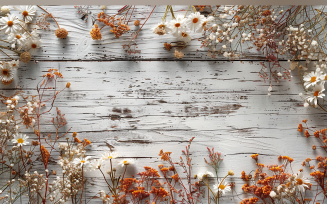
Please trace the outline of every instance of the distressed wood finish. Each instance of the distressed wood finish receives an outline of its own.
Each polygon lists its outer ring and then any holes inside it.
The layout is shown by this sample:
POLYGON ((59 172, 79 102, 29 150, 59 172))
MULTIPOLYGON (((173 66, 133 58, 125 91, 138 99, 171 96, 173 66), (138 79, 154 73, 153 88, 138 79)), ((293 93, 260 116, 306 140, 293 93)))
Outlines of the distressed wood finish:
MULTIPOLYGON (((164 6, 157 6, 152 14, 139 34, 136 41, 139 46, 135 49, 140 51, 140 53, 130 55, 124 51, 122 45, 130 43, 131 33, 137 31, 139 27, 134 26, 133 22, 137 19, 142 23, 146 20, 154 6, 139 6, 134 9, 132 21, 129 23, 131 31, 118 39, 110 31, 108 27, 102 29, 102 33, 103 39, 99 41, 94 41, 90 36, 90 32, 92 28, 91 17, 87 23, 80 19, 80 16, 77 11, 73 6, 44 6, 44 8, 54 15, 60 26, 67 29, 69 33, 67 39, 57 39, 54 32, 58 27, 53 20, 49 20, 51 31, 46 31, 40 30, 42 41, 42 47, 33 54, 34 60, 72 60, 80 61, 89 60, 93 61, 104 60, 170 60, 177 60, 174 56, 174 51, 169 51, 164 48, 163 44, 166 42, 170 43, 176 41, 172 35, 159 36, 153 33, 152 29, 162 21, 166 7, 164 6)), ((193 39, 183 51, 185 55, 182 60, 225 60, 225 58, 220 56, 215 59, 208 57, 206 48, 201 48, 201 42, 197 40, 202 36, 198 32, 191 35, 193 39)), ((247 56, 246 59, 259 59, 263 57, 254 49, 244 49, 244 54, 247 56)), ((187 5, 182 6, 174 6, 175 15, 180 14, 184 15, 188 7, 187 5)), ((115 14, 122 6, 109 6, 105 13, 115 14)), ((100 12, 99 6, 93 6, 91 11, 96 14, 100 12)), ((171 15, 167 14, 167 21, 171 20, 171 15)), ((41 14, 42 12, 39 8, 36 13, 41 14)), ((0 59, 7 59, 1 54, 0 59)), ((12 56, 18 58, 14 53, 12 56)))
MULTIPOLYGON (((113 146, 121 158, 136 158, 136 165, 129 169, 128 177, 143 170, 143 166, 155 167, 163 163, 158 155, 160 149, 173 152, 172 156, 177 162, 190 137, 196 136, 191 147, 194 165, 193 174, 210 169, 202 159, 208 155, 206 147, 213 147, 225 155, 220 172, 221 177, 230 169, 234 170, 235 176, 228 181, 236 182, 236 190, 242 199, 241 187, 244 183, 240 178, 241 170, 248 172, 256 168, 250 154, 260 153, 260 162, 267 164, 276 164, 278 155, 288 155, 296 161, 291 165, 295 172, 301 168, 302 161, 308 157, 313 158, 323 152, 320 148, 314 153, 310 147, 318 142, 313 138, 308 139, 296 131, 298 123, 307 118, 313 126, 323 127, 326 123, 326 114, 310 108, 304 108, 301 99, 298 95, 302 90, 297 72, 292 72, 293 78, 291 82, 282 82, 273 86, 272 96, 267 96, 269 84, 263 82, 258 75, 261 65, 257 62, 225 61, 221 59, 214 61, 206 61, 205 51, 197 51, 199 43, 194 40, 185 51, 186 57, 181 61, 174 61, 173 53, 163 49, 162 43, 172 39, 152 34, 150 28, 160 21, 164 10, 164 6, 158 6, 141 33, 138 40, 141 53, 131 57, 124 52, 120 43, 107 44, 115 41, 114 36, 107 30, 103 41, 92 41, 89 35, 90 23, 85 24, 79 19, 73 6, 45 6, 56 17, 59 24, 71 32, 66 40, 56 39, 53 31, 49 32, 42 31, 43 48, 34 55, 38 62, 22 63, 12 84, 7 86, 1 86, 1 94, 10 95, 18 88, 29 94, 36 94, 36 85, 49 68, 57 68, 65 75, 59 87, 64 87, 67 81, 72 84, 70 88, 59 95, 55 104, 66 116, 68 124, 62 133, 72 126, 71 132, 76 131, 80 139, 87 138, 93 142, 87 154, 96 158, 109 149, 104 142, 113 146)), ((86 194, 91 198, 101 189, 107 189, 99 173, 86 173, 92 184, 96 184, 97 188, 89 187, 86 194)), ((138 6, 134 12, 136 17, 143 21, 153 6, 138 6)), ((55 130, 47 123, 42 123, 43 136, 55 130)), ((55 151, 51 158, 49 170, 56 169, 57 154, 55 151)), ((235 203, 230 194, 220 203, 235 203)), ((109 6, 110 12, 114 13, 119 6, 109 6)), ((35 138, 31 129, 24 132, 35 138)), ((50 122, 51 114, 42 121, 50 122)), ((289 67, 288 62, 282 62, 283 67, 289 67)), ((177 10, 188 9, 184 6, 179 6, 177 10)), ((99 199, 91 202, 101 203, 99 199)), ((123 169, 118 167, 118 174, 123 169)), ((41 167, 40 161, 36 167, 41 167)), ((119 159, 113 163, 118 164, 119 159)), ((240 201, 235 197, 236 203, 240 201)))

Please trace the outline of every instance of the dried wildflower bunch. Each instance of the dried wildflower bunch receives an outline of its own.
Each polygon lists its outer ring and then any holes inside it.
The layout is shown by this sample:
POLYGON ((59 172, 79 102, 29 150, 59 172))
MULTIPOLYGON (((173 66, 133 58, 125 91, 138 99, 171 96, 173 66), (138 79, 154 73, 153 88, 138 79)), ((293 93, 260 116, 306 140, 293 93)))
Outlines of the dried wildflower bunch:
POLYGON ((4 16, 0 17, 0 31, 4 34, 0 40, 6 45, 0 45, 0 51, 6 56, 12 60, 11 62, 1 62, 0 69, 1 67, 1 80, 3 84, 9 84, 13 81, 14 75, 14 70, 18 68, 19 64, 18 60, 15 60, 7 54, 7 50, 8 51, 14 52, 20 55, 20 61, 26 63, 31 60, 31 54, 33 54, 36 49, 40 48, 41 43, 40 36, 37 32, 36 28, 32 28, 33 20, 36 14, 36 7, 34 6, 12 7, 2 6, 3 10, 5 10, 4 16), (19 12, 12 15, 11 10, 15 10, 19 12))
POLYGON ((305 118, 298 126, 298 131, 302 133, 304 132, 305 137, 307 138, 312 137, 316 138, 319 144, 315 145, 312 146, 312 150, 317 150, 315 149, 319 148, 326 154, 322 156, 318 156, 315 158, 308 158, 303 161, 302 166, 307 166, 311 171, 310 175, 314 180, 316 183, 318 188, 317 189, 315 200, 312 202, 315 203, 317 197, 320 193, 324 198, 324 200, 327 199, 327 181, 326 177, 327 167, 327 135, 326 137, 327 128, 319 129, 309 127, 307 123, 307 120, 305 118), (321 189, 321 191, 319 190, 318 189, 321 189), (313 164, 315 163, 316 165, 313 164))
POLYGON ((279 165, 265 165, 259 162, 259 155, 254 153, 251 157, 255 160, 257 168, 254 174, 247 174, 243 171, 241 174, 241 178, 247 183, 242 186, 242 190, 246 193, 254 197, 252 198, 248 198, 241 201, 240 204, 256 203, 260 200, 268 204, 281 203, 288 202, 292 203, 294 202, 304 204, 310 201, 306 196, 306 191, 311 190, 311 185, 310 180, 306 179, 301 169, 298 173, 289 172, 288 165, 291 170, 291 164, 293 161, 293 159, 287 156, 279 156, 278 159, 283 164, 279 165))
POLYGON ((57 109, 57 116, 51 121, 57 131, 55 137, 50 134, 45 138, 40 128, 41 119, 45 114, 50 113, 58 94, 63 90, 58 89, 56 81, 64 76, 56 69, 49 69, 48 72, 36 87, 37 95, 25 96, 22 91, 17 92, 13 95, 8 97, 1 95, 1 103, 5 105, 6 112, 1 112, 0 119, 1 133, 0 131, 1 149, 1 159, 2 167, 0 172, 4 177, 9 179, 2 191, 8 196, 1 198, 4 202, 14 203, 18 199, 22 200, 27 199, 29 203, 45 203, 49 198, 48 190, 49 186, 49 173, 48 166, 51 161, 51 154, 55 147, 57 141, 68 133, 59 134, 58 130, 67 124, 63 114, 57 109), (23 134, 21 126, 30 129, 34 132, 34 136, 23 134), (36 163, 38 163, 37 172, 36 169, 36 163))
MULTIPOLYGON (((91 22, 94 26, 90 32, 91 38, 94 40, 102 40, 102 35, 101 30, 106 27, 110 27, 110 32, 114 34, 116 38, 120 38, 123 35, 130 32, 130 27, 128 24, 132 21, 133 13, 135 9, 135 5, 126 5, 118 10, 116 14, 107 14, 105 11, 107 7, 103 5, 100 7, 102 11, 98 13, 97 17, 91 17, 95 19, 91 22), (94 23, 99 22, 96 24, 94 23)), ((141 23, 140 20, 134 20, 134 27, 138 27, 137 31, 131 33, 131 36, 127 43, 122 45, 123 49, 129 54, 140 53, 140 50, 136 50, 137 46, 136 40, 139 33, 145 24, 152 14, 156 7, 155 5, 143 23, 141 23)), ((82 19, 86 17, 93 13, 89 11, 85 7, 87 6, 74 6, 82 16, 82 19)))
POLYGON ((59 24, 52 14, 47 11, 47 10, 42 7, 38 5, 38 7, 44 11, 45 13, 44 15, 44 13, 39 16, 36 23, 40 28, 46 30, 50 30, 50 23, 48 21, 49 18, 51 18, 55 21, 58 28, 59 29, 55 30, 55 36, 56 34, 57 38, 64 39, 68 36, 68 32, 65 28, 61 28, 59 25, 59 24))

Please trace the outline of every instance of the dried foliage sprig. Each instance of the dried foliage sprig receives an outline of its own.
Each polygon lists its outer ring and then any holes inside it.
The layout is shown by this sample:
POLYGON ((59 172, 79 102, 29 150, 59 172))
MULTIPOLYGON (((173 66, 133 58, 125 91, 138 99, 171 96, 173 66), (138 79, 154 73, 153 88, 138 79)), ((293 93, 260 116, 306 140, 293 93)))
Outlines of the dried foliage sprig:
POLYGON ((324 196, 323 197, 323 204, 327 198, 327 181, 326 177, 327 173, 327 138, 326 134, 327 128, 319 129, 317 129, 313 127, 309 127, 307 123, 308 123, 306 119, 305 118, 298 126, 298 131, 302 133, 304 132, 304 134, 306 138, 315 137, 318 141, 320 144, 319 146, 313 145, 311 149, 315 151, 318 147, 319 150, 319 148, 323 150, 325 154, 321 156, 318 156, 315 158, 308 158, 304 161, 303 162, 302 166, 306 166, 313 171, 309 174, 314 180, 317 184, 316 196, 315 197, 313 202, 314 204, 316 200, 318 195, 324 196), (317 166, 313 165, 313 160, 315 159, 316 161, 316 165, 317 166))

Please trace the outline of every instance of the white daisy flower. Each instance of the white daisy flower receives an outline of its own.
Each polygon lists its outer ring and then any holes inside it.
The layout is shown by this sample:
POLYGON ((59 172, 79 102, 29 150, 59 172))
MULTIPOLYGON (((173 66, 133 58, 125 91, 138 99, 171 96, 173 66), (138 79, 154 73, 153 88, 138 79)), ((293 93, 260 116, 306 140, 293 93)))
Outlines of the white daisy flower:
POLYGON ((100 169, 103 163, 103 160, 101 159, 97 160, 93 160, 91 163, 91 167, 92 166, 94 170, 99 169, 100 169))
POLYGON ((202 178, 214 177, 214 174, 211 172, 208 171, 204 173, 199 173, 197 174, 197 178, 201 181, 204 179, 202 178))
POLYGON ((170 21, 168 25, 168 27, 171 31, 172 34, 178 33, 178 31, 184 28, 185 28, 185 20, 183 16, 184 15, 177 15, 177 18, 170 21))
POLYGON ((15 15, 7 14, 7 17, 4 17, 0 18, 0 26, 1 26, 0 30, 5 30, 5 34, 14 33, 16 33, 21 30, 20 22, 16 16, 15 15))
POLYGON ((116 152, 107 152, 103 154, 102 157, 103 160, 113 159, 118 157, 118 153, 116 152))
POLYGON ((313 103, 316 108, 317 104, 317 100, 318 98, 322 98, 326 95, 322 92, 325 90, 324 86, 324 82, 320 82, 322 83, 317 84, 314 86, 312 91, 308 93, 308 97, 307 95, 306 100, 312 105, 313 103))
POLYGON ((25 50, 29 51, 31 54, 38 48, 40 48, 41 42, 41 40, 40 39, 36 39, 28 38, 25 42, 25 50))
POLYGON ((74 164, 79 165, 80 165, 81 168, 82 166, 87 164, 91 162, 88 161, 89 158, 90 160, 90 156, 88 156, 86 157, 81 159, 79 158, 75 158, 73 162, 74 164))
POLYGON ((300 173, 294 174, 296 175, 295 178, 295 186, 297 187, 299 191, 304 192, 305 192, 305 188, 309 188, 308 184, 310 184, 310 181, 305 179, 304 180, 304 176, 302 172, 298 172, 300 173))
POLYGON ((25 32, 24 34, 26 38, 30 38, 35 40, 39 40, 40 38, 40 36, 38 32, 37 34, 37 29, 33 29, 32 32, 29 33, 25 32))
POLYGON ((14 6, 15 10, 16 10, 22 13, 23 17, 23 20, 26 22, 24 23, 28 23, 32 21, 34 16, 35 16, 36 12, 36 10, 35 6, 32 6, 28 5, 30 6, 21 7, 19 8, 14 6))
POLYGON ((0 79, 3 81, 7 82, 12 80, 14 76, 14 71, 13 67, 12 67, 10 62, 4 62, 1 64, 0 62, 0 79))
POLYGON ((202 14, 201 16, 200 12, 194 12, 196 13, 191 13, 185 20, 185 26, 189 29, 193 31, 199 30, 199 28, 201 28, 203 23, 204 23, 206 19, 202 14))
POLYGON ((219 181, 219 182, 218 184, 213 186, 215 190, 222 194, 223 195, 225 195, 226 192, 231 191, 231 187, 227 183, 226 181, 221 182, 223 181, 219 181))
MULTIPOLYGON (((202 32, 202 30, 206 30, 211 27, 211 23, 212 24, 214 20, 215 18, 212 16, 208 16, 203 22, 201 26, 200 25, 196 31, 197 32, 202 32)), ((213 27, 216 26, 214 27, 218 26, 215 24, 213 25, 212 25, 213 27)))
POLYGON ((322 76, 320 68, 317 68, 315 72, 312 71, 311 73, 307 73, 303 78, 304 82, 305 80, 304 85, 307 89, 308 87, 316 85, 318 81, 319 82, 321 80, 322 76))
POLYGON ((133 159, 125 159, 121 161, 120 160, 119 165, 121 165, 123 168, 126 164, 126 166, 132 164, 136 163, 135 162, 135 160, 133 159))
POLYGON ((13 68, 18 68, 19 66, 19 60, 13 60, 9 62, 12 68, 15 69, 13 68))
POLYGON ((14 135, 14 139, 12 139, 13 144, 14 143, 17 143, 17 146, 27 145, 29 142, 27 140, 29 137, 25 135, 21 134, 16 134, 18 135, 14 135))
POLYGON ((22 47, 24 43, 24 42, 26 39, 25 35, 19 34, 11 33, 9 34, 7 40, 8 38, 9 43, 11 43, 11 47, 14 48, 15 48, 17 43, 18 47, 22 47))
POLYGON ((186 43, 190 42, 192 39, 188 32, 185 30, 182 31, 181 29, 178 33, 173 34, 177 39, 179 41, 184 41, 186 43))

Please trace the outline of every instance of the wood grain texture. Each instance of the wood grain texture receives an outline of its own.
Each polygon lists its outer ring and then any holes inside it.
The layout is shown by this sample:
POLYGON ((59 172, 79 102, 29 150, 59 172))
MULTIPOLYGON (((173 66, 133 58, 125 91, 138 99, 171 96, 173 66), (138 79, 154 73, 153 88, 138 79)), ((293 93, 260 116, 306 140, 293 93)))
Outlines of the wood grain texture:
MULTIPOLYGON (((67 81, 72 84, 70 88, 59 95, 54 105, 66 114, 68 125, 60 132, 65 132, 72 126, 70 133, 77 132, 80 139, 86 138, 92 141, 87 155, 97 158, 105 151, 109 150, 105 143, 110 143, 119 154, 119 158, 114 162, 116 166, 121 158, 136 158, 136 164, 126 172, 128 176, 134 175, 146 166, 156 167, 163 163, 158 155, 160 149, 173 152, 172 157, 177 162, 190 137, 195 137, 191 147, 194 174, 211 169, 202 160, 208 155, 206 147, 213 147, 225 155, 220 171, 222 177, 230 169, 234 170, 235 176, 227 181, 236 183, 236 190, 241 198, 245 196, 240 188, 244 183, 240 178, 242 169, 248 172, 256 169, 250 154, 260 153, 260 162, 267 164, 276 164, 278 155, 288 155, 296 161, 291 165, 295 172, 302 167, 301 162, 308 157, 313 158, 323 153, 319 147, 314 153, 310 147, 318 142, 313 138, 306 138, 296 131, 298 123, 307 118, 311 125, 322 127, 326 124, 327 115, 311 108, 304 108, 303 103, 298 94, 303 91, 297 73, 292 71, 292 82, 282 82, 273 86, 272 96, 267 96, 269 84, 263 82, 258 75, 261 66, 258 62, 225 61, 221 59, 210 61, 204 50, 198 52, 199 42, 193 40, 190 46, 186 49, 184 61, 175 61, 173 53, 163 49, 163 43, 172 40, 166 36, 162 37, 152 34, 150 28, 160 22, 165 7, 159 5, 138 38, 140 53, 130 57, 124 52, 120 43, 110 43, 116 40, 109 30, 104 31, 104 41, 94 41, 89 37, 90 23, 86 24, 79 18, 73 6, 45 6, 55 16, 61 26, 69 30, 69 37, 65 40, 59 40, 54 35, 54 26, 50 32, 41 31, 43 47, 34 54, 35 62, 20 65, 12 85, 1 86, 1 94, 9 95, 20 89, 29 94, 36 94, 36 85, 49 68, 58 68, 65 75, 58 87, 64 87, 67 81)), ((101 189, 107 188, 100 174, 90 172, 86 174, 95 186, 87 188, 87 196, 92 197, 101 189)), ((42 136, 55 131, 49 122, 54 112, 42 119, 42 136)), ((135 17, 143 21, 153 6, 136 6, 135 17)), ((56 165, 58 154, 53 153, 48 170, 59 169, 56 165)), ((227 194, 222 203, 234 203, 231 194, 227 194)), ((120 6, 108 6, 109 12, 115 13, 120 6)), ((23 129, 24 133, 36 139, 32 131, 23 129)), ((188 6, 176 6, 176 10, 185 10, 188 6)), ((281 62, 284 67, 289 67, 288 62, 281 62)), ((248 56, 259 56, 254 51, 248 56)), ((118 173, 122 173, 122 168, 117 167, 118 173)), ((98 199, 91 203, 101 203, 98 199)), ((41 167, 40 161, 35 168, 41 167)), ((126 40, 126 36, 118 40, 126 40)))
MULTIPOLYGON (((13 84, 6 86, 2 92, 10 93, 16 85, 27 93, 35 94, 36 85, 48 68, 57 68, 63 73, 64 77, 60 86, 65 86, 66 82, 72 83, 71 88, 59 95, 55 104, 66 116, 68 124, 66 129, 60 130, 63 132, 72 127, 71 132, 76 131, 80 139, 87 138, 93 142, 89 154, 95 158, 99 157, 104 151, 109 150, 105 143, 106 141, 118 151, 121 158, 132 157, 137 159, 134 169, 127 174, 132 175, 141 170, 145 165, 154 167, 162 163, 158 154, 160 149, 173 152, 173 157, 177 162, 181 153, 190 138, 196 136, 191 149, 193 157, 194 173, 209 170, 203 159, 207 154, 207 146, 222 152, 226 156, 221 168, 222 175, 232 168, 235 172, 235 180, 238 192, 241 193, 240 188, 243 183, 239 178, 242 169, 248 172, 256 168, 250 155, 254 153, 260 153, 260 161, 270 164, 276 164, 278 155, 287 155, 294 158, 293 171, 302 168, 301 164, 304 159, 317 156, 321 151, 312 152, 311 146, 317 142, 314 138, 308 139, 296 131, 297 125, 302 119, 309 119, 310 123, 320 126, 326 124, 326 115, 315 110, 304 108, 298 93, 302 91, 297 74, 294 71, 292 82, 283 82, 273 87, 272 95, 268 97, 268 85, 259 79, 258 72, 261 66, 257 63, 192 61, 182 62, 154 61, 150 62, 116 61, 106 62, 48 62, 30 63, 26 66, 21 67, 13 84)), ((54 131, 51 125, 42 124, 43 136, 54 131)), ((56 154, 54 154, 51 168, 55 168, 56 154)), ((101 180, 98 174, 89 174, 101 180)), ((25 130, 29 135, 33 135, 30 130, 25 130)), ((50 121, 50 115, 43 120, 50 121)), ((283 66, 289 66, 286 61, 283 66)))
MULTIPOLYGON (((90 32, 92 28, 91 17, 87 23, 82 20, 73 5, 69 6, 44 6, 47 11, 53 14, 60 26, 66 29, 70 33, 66 39, 58 39, 53 32, 58 28, 53 20, 49 20, 51 31, 38 30, 41 35, 42 43, 42 47, 34 52, 33 57, 36 60, 75 60, 73 61, 90 60, 94 61, 101 60, 161 60, 177 60, 174 56, 174 51, 169 51, 164 48, 163 44, 166 42, 176 42, 176 39, 171 35, 158 36, 152 32, 152 28, 156 27, 162 20, 166 7, 162 5, 158 5, 151 16, 148 20, 139 34, 136 41, 138 45, 136 49, 140 51, 140 53, 130 55, 124 51, 122 45, 130 42, 131 38, 131 34, 140 28, 133 25, 134 20, 139 20, 142 24, 149 15, 154 6, 148 6, 140 5, 136 6, 133 13, 132 22, 129 23, 130 28, 130 32, 117 39, 107 26, 101 30, 103 39, 95 42, 90 36, 90 32)), ((225 60, 225 57, 217 57, 214 59, 207 57, 207 48, 201 48, 201 42, 197 39, 202 37, 201 33, 192 33, 192 40, 183 51, 185 57, 181 60, 225 60)), ((243 53, 246 57, 243 59, 259 59, 263 57, 254 49, 244 49, 243 53)), ((188 6, 184 5, 180 6, 173 6, 175 14, 185 14, 188 6)), ((114 5, 116 6, 108 6, 106 13, 115 15, 122 6, 114 5)), ((100 12, 99 6, 92 6, 91 11, 95 14, 100 12)), ((42 13, 41 8, 36 11, 39 16, 42 13)), ((167 22, 171 19, 171 15, 167 15, 167 22)), ((7 59, 5 56, 1 55, 0 59, 7 59)), ((10 55, 17 58, 15 54, 10 55)))

